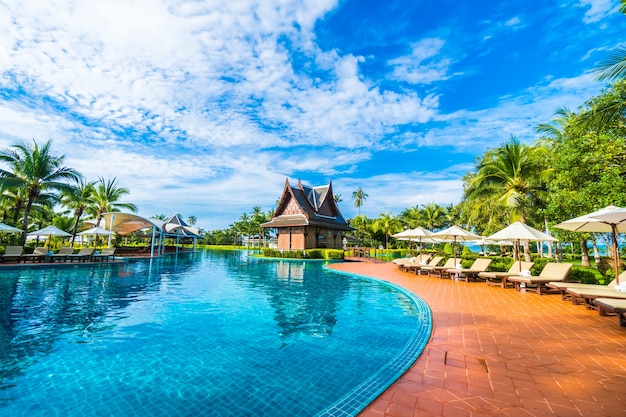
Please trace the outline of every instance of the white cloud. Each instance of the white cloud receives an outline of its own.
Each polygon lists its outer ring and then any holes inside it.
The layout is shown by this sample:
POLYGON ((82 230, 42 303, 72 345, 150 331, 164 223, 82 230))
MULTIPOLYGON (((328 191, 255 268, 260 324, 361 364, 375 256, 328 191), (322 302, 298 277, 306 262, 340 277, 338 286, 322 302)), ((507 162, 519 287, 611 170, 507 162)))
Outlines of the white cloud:
POLYGON ((583 21, 588 24, 597 22, 601 20, 611 13, 615 11, 617 8, 612 0, 579 0, 577 5, 584 8, 589 7, 584 16, 583 21))
MULTIPOLYGON (((449 147, 455 152, 477 151, 512 134, 527 137, 545 116, 564 103, 574 108, 596 87, 588 78, 548 80, 516 97, 502 97, 495 108, 440 114, 440 83, 457 75, 449 71, 455 59, 446 55, 448 38, 430 37, 408 44, 411 53, 387 61, 388 79, 371 79, 362 70, 375 56, 364 57, 342 51, 340 44, 323 51, 317 43, 313 27, 338 5, 337 0, 193 0, 112 0, 104 2, 16 0, 0 4, 0 145, 3 149, 19 140, 53 140, 55 151, 66 155, 66 163, 82 172, 90 180, 116 176, 132 192, 128 199, 139 206, 143 214, 175 213, 198 216, 200 227, 225 227, 242 206, 272 208, 281 191, 285 178, 304 172, 326 177, 343 176, 337 187, 351 187, 350 176, 378 151, 410 150, 416 146, 449 147), (389 88, 389 79, 400 80, 403 87, 389 88)), ((370 202, 380 212, 427 201, 448 202, 459 201, 459 172, 401 174, 389 166, 390 174, 357 180, 371 187, 370 202), (392 199, 385 198, 385 190, 398 190, 392 199)), ((520 27, 522 19, 515 17, 496 26, 501 30, 520 27)), ((597 14, 604 2, 580 1, 597 14)))
POLYGON ((451 60, 444 56, 440 56, 445 43, 444 39, 434 38, 428 38, 415 43, 411 45, 412 50, 410 55, 399 57, 388 61, 388 65, 393 67, 392 77, 395 79, 408 82, 412 84, 430 84, 437 81, 445 80, 449 78, 448 70, 451 64, 451 60))

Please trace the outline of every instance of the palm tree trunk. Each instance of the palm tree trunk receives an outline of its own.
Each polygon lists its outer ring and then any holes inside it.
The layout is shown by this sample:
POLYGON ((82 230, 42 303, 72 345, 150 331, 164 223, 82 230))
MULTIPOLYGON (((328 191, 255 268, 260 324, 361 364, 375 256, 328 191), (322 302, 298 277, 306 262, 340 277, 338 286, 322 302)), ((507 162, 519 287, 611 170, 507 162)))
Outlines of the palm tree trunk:
POLYGON ((597 265, 600 261, 601 260, 595 237, 592 241, 594 257, 595 262, 597 265))
POLYGON ((582 239, 581 244, 582 244, 581 257, 581 266, 585 267, 589 267, 590 266, 588 249, 587 246, 587 239, 582 239))

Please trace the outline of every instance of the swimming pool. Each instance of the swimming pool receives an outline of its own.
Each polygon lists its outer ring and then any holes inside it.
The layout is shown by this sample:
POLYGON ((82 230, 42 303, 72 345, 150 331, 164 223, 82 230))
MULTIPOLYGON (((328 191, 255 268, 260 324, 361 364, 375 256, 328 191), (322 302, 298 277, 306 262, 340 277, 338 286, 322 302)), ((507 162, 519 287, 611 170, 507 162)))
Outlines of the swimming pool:
POLYGON ((105 415, 144 416, 219 416, 354 415, 397 377, 417 358, 430 334, 430 312, 426 305, 398 288, 359 276, 346 276, 323 269, 322 262, 260 260, 248 257, 246 252, 205 251, 192 255, 183 255, 111 265, 0 270, 0 346, 0 416, 98 416, 105 415))

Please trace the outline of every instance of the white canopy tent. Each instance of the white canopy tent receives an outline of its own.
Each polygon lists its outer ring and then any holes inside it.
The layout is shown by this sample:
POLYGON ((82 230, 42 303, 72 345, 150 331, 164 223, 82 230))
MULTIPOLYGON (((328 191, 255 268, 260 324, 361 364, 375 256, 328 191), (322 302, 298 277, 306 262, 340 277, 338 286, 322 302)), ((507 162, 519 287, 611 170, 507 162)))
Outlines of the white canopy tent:
POLYGON ((123 236, 140 231, 150 229, 147 234, 151 237, 151 245, 150 257, 159 256, 164 253, 164 237, 175 237, 178 243, 181 238, 189 238, 193 239, 195 251, 197 238, 201 237, 199 229, 189 225, 177 215, 170 216, 168 219, 164 220, 147 217, 143 217, 133 213, 112 212, 103 214, 100 224, 96 225, 94 221, 85 221, 112 233, 109 237, 109 247, 111 244, 112 234, 117 234, 123 236))

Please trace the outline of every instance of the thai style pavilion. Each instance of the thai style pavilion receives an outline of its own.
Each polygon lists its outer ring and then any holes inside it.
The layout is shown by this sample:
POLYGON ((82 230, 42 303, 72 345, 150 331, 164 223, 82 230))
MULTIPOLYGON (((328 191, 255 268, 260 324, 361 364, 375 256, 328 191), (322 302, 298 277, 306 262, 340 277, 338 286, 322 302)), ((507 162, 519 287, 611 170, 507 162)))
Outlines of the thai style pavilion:
POLYGON ((331 182, 325 186, 311 187, 303 185, 299 180, 297 186, 292 186, 287 178, 283 192, 271 221, 260 225, 265 228, 274 228, 277 232, 277 249, 294 250, 304 250, 314 248, 329 248, 342 249, 344 233, 353 229, 341 214, 335 200, 331 182))

